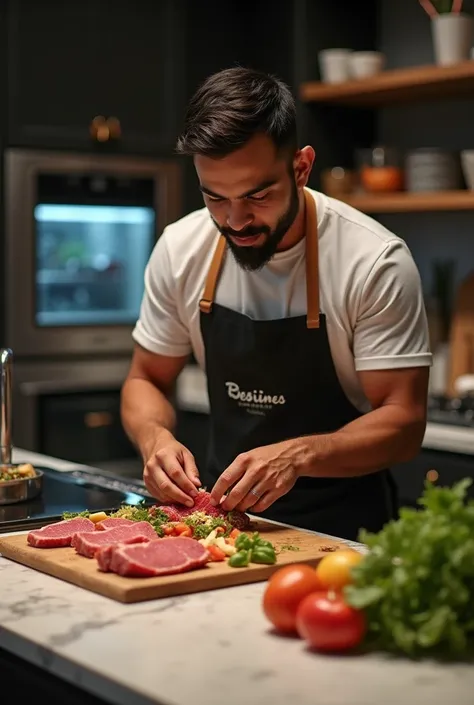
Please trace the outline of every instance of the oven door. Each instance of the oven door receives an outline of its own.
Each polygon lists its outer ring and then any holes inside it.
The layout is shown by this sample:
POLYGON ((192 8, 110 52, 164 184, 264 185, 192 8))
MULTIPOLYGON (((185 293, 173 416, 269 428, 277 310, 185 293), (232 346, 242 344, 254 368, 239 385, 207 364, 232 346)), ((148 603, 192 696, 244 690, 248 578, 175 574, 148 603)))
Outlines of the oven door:
POLYGON ((118 353, 131 351, 132 345, 131 332, 138 316, 143 290, 144 269, 156 241, 166 224, 179 217, 179 174, 177 164, 122 156, 103 155, 99 156, 10 150, 6 154, 5 175, 7 312, 7 343, 19 357, 90 353, 118 353))

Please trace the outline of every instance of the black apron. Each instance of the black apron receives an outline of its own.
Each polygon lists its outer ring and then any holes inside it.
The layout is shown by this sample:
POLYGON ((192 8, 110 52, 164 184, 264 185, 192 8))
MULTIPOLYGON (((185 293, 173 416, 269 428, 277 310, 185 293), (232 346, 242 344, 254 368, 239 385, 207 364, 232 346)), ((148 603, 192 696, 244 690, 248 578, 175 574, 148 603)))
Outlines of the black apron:
MULTIPOLYGON (((307 315, 274 320, 256 320, 214 302, 215 293, 226 250, 225 240, 221 235, 213 258, 200 304, 200 322, 205 350, 207 382, 210 404, 210 439, 208 465, 202 474, 203 483, 210 489, 220 475, 240 453, 262 446, 301 436, 334 432, 361 415, 347 398, 339 382, 331 355, 324 315, 319 313, 318 240, 316 208, 314 198, 305 190, 306 220, 306 265, 307 315)), ((388 520, 396 517, 397 509, 395 486, 388 469, 355 478, 299 478, 292 489, 260 515, 267 518, 346 539, 357 540, 360 528, 378 532, 388 520)))

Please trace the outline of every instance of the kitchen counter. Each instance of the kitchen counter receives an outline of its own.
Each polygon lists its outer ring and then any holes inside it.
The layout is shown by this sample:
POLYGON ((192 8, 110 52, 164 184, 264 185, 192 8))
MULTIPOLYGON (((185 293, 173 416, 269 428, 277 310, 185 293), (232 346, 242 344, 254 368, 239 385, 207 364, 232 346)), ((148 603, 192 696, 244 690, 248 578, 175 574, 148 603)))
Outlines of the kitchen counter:
MULTIPOLYGON (((348 657, 327 657, 309 653, 300 640, 279 637, 272 634, 261 610, 263 583, 129 605, 121 604, 4 559, 0 557, 0 647, 104 700, 117 705, 243 705, 287 705, 292 702, 303 705, 398 705, 404 701, 412 705, 444 705, 448 699, 459 705, 471 705, 474 688, 474 668, 470 666, 417 663, 375 655, 348 657)), ((16 450, 14 459, 39 463, 67 471, 78 466, 16 450)))

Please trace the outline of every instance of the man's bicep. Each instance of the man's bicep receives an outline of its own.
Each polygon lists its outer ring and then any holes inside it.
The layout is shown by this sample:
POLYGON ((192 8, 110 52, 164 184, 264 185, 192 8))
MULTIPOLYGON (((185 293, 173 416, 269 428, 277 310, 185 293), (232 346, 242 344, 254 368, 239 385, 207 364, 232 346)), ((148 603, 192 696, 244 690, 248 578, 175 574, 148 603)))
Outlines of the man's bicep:
POLYGON ((383 406, 394 405, 401 409, 410 416, 424 422, 426 417, 429 371, 429 367, 416 367, 412 368, 400 368, 394 369, 359 371, 358 376, 363 390, 373 409, 379 408, 383 406))

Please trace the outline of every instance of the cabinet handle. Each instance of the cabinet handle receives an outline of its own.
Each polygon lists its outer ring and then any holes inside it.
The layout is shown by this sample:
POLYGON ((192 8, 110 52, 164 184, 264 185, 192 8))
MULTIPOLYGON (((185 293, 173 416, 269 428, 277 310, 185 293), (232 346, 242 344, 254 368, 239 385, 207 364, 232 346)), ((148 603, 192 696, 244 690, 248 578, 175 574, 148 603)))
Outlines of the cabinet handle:
POLYGON ((426 479, 431 482, 434 483, 439 479, 439 475, 438 471, 434 469, 430 469, 426 474, 426 479))
POLYGON ((84 415, 84 423, 86 427, 91 428, 98 428, 102 427, 111 426, 113 422, 113 417, 111 413, 107 412, 89 412, 84 415))
POLYGON ((99 142, 106 142, 110 140, 115 140, 121 138, 121 128, 120 121, 115 117, 106 118, 101 115, 94 117, 90 125, 90 134, 93 139, 99 142))

